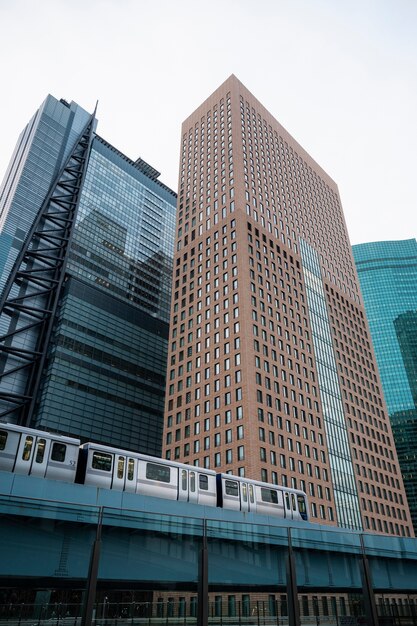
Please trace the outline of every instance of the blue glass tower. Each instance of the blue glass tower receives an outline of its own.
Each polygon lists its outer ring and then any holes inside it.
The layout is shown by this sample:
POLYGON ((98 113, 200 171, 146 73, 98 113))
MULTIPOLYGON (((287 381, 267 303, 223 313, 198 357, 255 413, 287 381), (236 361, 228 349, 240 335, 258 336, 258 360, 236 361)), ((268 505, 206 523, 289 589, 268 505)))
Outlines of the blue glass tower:
POLYGON ((73 148, 90 115, 74 102, 58 101, 49 94, 20 135, 0 189, 0 294, 23 242, 39 208, 57 174, 73 148))
POLYGON ((357 269, 386 401, 391 421, 402 472, 415 530, 417 528, 417 344, 417 244, 415 239, 399 241, 390 241, 353 245, 353 253, 357 269))
MULTIPOLYGON (((159 173, 142 159, 132 161, 94 133, 79 199, 66 266, 65 278, 50 340, 45 348, 47 356, 40 389, 31 419, 31 426, 154 454, 160 454, 161 446, 175 213, 176 194, 158 180, 159 173)), ((62 165, 78 137, 83 124, 73 125, 78 115, 85 125, 90 115, 77 106, 49 97, 36 115, 34 127, 23 132, 31 137, 26 151, 18 147, 6 177, 2 198, 4 228, 0 237, 6 240, 2 281, 4 285, 32 222, 62 165), (58 128, 60 132, 44 133, 44 126, 58 128)), ((17 376, 12 385, 19 391, 17 376)))

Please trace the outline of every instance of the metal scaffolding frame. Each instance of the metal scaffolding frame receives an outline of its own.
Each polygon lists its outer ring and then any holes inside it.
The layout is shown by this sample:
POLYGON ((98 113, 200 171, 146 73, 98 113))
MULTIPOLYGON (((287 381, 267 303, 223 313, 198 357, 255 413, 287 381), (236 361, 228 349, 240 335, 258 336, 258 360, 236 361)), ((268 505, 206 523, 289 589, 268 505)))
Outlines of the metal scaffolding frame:
POLYGON ((36 403, 54 321, 64 280, 69 250, 82 188, 84 180, 94 131, 96 110, 93 112, 65 164, 52 184, 33 222, 6 283, 0 301, 0 323, 3 328, 7 327, 7 332, 0 337, 0 420, 8 420, 23 425, 30 425, 36 403), (16 376, 20 382, 15 386, 16 376))

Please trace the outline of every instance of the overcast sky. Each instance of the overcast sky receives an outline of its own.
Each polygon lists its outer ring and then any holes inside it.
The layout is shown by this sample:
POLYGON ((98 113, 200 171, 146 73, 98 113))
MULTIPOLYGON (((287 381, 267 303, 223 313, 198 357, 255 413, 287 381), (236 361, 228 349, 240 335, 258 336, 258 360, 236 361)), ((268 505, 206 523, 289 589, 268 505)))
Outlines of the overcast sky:
POLYGON ((91 112, 98 98, 98 133, 133 160, 140 156, 161 172, 161 180, 176 190, 181 122, 233 72, 338 184, 352 243, 417 236, 417 0, 23 0, 0 0, 0 52, 1 66, 0 131, 0 179, 4 174, 18 134, 48 93, 76 102, 91 112))

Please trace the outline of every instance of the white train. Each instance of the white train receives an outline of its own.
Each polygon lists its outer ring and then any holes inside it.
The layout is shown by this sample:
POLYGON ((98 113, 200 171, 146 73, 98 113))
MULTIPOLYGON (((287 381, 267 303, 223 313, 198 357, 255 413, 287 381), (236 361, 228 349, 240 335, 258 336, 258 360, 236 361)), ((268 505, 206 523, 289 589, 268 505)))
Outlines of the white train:
POLYGON ((218 474, 214 471, 93 443, 80 444, 78 439, 53 434, 10 424, 0 423, 0 470, 104 488, 223 508, 265 514, 293 520, 308 520, 307 498, 304 492, 228 474, 218 474))

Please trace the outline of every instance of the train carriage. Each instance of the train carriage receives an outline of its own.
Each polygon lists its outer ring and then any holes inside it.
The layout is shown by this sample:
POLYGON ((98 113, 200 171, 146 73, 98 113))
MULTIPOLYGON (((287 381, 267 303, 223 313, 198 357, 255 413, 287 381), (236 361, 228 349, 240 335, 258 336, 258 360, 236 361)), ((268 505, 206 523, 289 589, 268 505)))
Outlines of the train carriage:
POLYGON ((0 469, 26 475, 31 475, 70 482, 74 482, 78 458, 80 442, 78 439, 53 434, 9 424, 0 424, 0 469))
POLYGON ((216 506, 216 473, 213 471, 140 454, 121 450, 98 444, 86 443, 80 449, 79 477, 84 476, 84 484, 119 490, 168 499, 184 501, 211 506, 216 506))
POLYGON ((306 495, 304 492, 279 486, 228 474, 217 474, 217 505, 222 508, 257 513, 295 520, 308 520, 306 495))

